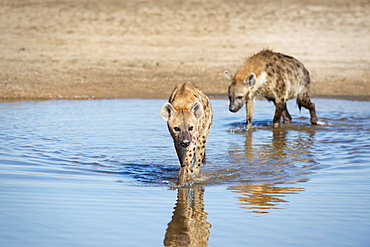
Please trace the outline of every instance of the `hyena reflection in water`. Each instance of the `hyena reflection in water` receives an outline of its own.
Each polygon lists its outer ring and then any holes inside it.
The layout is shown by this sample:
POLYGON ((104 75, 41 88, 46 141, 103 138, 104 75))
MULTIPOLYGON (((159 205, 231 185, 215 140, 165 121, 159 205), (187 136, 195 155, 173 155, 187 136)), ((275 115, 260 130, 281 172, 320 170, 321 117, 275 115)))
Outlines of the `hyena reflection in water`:
POLYGON ((310 111, 311 124, 317 124, 318 120, 315 109, 315 104, 310 101, 310 78, 309 73, 302 63, 293 57, 267 50, 263 50, 248 59, 233 77, 228 71, 223 72, 230 83, 228 90, 228 94, 230 102, 229 109, 232 112, 237 112, 245 103, 247 114, 247 129, 251 129, 254 110, 254 105, 255 97, 261 96, 266 98, 274 103, 276 108, 273 120, 274 126, 279 125, 282 117, 284 123, 290 123, 292 118, 288 111, 286 104, 287 100, 295 97, 300 110, 302 106, 310 111))
POLYGON ((177 194, 177 200, 171 221, 168 225, 165 236, 164 243, 165 247, 189 246, 206 247, 209 239, 211 224, 207 220, 207 214, 204 210, 204 189, 199 187, 192 188, 179 188, 177 194))
POLYGON ((193 83, 186 82, 177 85, 169 98, 169 102, 163 105, 160 112, 162 119, 166 121, 168 126, 169 131, 174 141, 174 144, 179 160, 181 166, 179 178, 179 184, 186 182, 194 174, 198 173, 201 165, 205 160, 205 150, 206 140, 210 130, 213 116, 210 101, 206 95, 197 87, 193 83))

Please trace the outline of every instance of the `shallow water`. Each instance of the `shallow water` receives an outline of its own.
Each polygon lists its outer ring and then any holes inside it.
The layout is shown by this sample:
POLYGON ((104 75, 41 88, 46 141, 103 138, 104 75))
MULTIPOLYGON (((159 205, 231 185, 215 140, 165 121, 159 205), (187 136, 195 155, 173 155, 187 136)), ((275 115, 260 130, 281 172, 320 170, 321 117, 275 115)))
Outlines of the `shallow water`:
POLYGON ((293 118, 292 124, 274 128, 271 125, 274 108, 268 101, 256 101, 253 131, 244 130, 245 108, 235 114, 229 113, 227 100, 212 100, 214 121, 207 145, 207 163, 202 167, 200 176, 185 186, 178 188, 176 184, 179 165, 166 124, 159 116, 159 110, 165 100, 118 99, 114 100, 74 101, 64 100, 33 102, 0 103, 0 246, 237 246, 369 246, 370 239, 370 102, 323 99, 314 99, 321 125, 310 126, 308 111, 299 112, 293 101, 289 102, 288 108, 293 118))

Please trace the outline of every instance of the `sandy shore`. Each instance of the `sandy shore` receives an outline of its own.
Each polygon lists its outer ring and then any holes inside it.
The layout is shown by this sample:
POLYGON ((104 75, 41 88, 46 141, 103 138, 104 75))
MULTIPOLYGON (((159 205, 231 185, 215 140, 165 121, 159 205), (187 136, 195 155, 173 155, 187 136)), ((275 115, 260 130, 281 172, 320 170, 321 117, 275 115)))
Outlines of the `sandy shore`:
POLYGON ((95 1, 91 0, 2 0, 0 4, 0 44, 1 48, 0 71, 0 100, 50 99, 141 98, 167 98, 176 84, 185 81, 192 81, 212 97, 222 97, 226 95, 228 83, 222 73, 226 69, 234 73, 245 58, 264 48, 270 48, 293 56, 303 62, 310 72, 313 81, 312 92, 313 97, 332 97, 365 100, 370 100, 370 2, 366 0, 251 1, 221 0, 168 1, 132 0, 128 1, 118 0, 95 1))

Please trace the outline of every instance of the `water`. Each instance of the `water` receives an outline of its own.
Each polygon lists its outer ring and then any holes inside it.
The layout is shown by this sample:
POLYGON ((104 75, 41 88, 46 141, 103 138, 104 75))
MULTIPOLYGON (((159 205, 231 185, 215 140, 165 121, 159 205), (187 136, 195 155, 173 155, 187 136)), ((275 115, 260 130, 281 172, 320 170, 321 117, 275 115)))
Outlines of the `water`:
POLYGON ((288 104, 294 122, 274 129, 271 124, 274 108, 268 101, 256 101, 253 131, 244 130, 245 109, 235 114, 229 113, 227 100, 212 100, 214 121, 207 145, 207 164, 202 167, 201 175, 185 186, 179 188, 176 184, 179 165, 166 124, 159 116, 159 110, 165 100, 118 99, 114 100, 75 101, 66 100, 0 103, 0 246, 295 246, 369 246, 370 238, 370 102, 365 102, 329 99, 314 99, 321 125, 310 126, 308 111, 299 112, 293 101, 288 104))

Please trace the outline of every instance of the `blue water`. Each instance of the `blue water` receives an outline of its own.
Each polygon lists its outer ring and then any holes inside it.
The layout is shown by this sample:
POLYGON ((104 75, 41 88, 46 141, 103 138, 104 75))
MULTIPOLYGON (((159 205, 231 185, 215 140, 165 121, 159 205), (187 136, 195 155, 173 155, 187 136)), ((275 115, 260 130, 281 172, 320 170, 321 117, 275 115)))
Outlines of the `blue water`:
POLYGON ((214 121, 207 145, 207 162, 201 169, 201 175, 183 188, 176 186, 179 165, 166 124, 159 116, 159 109, 167 100, 116 99, 112 100, 77 101, 63 100, 0 103, 0 246, 296 246, 370 246, 370 216, 370 102, 327 99, 313 99, 321 125, 310 126, 308 111, 299 112, 293 101, 287 106, 293 118, 292 124, 274 128, 271 124, 274 108, 269 102, 257 100, 256 105, 253 131, 244 130, 245 109, 235 114, 228 112, 228 102, 224 100, 211 100, 214 113, 214 121))

